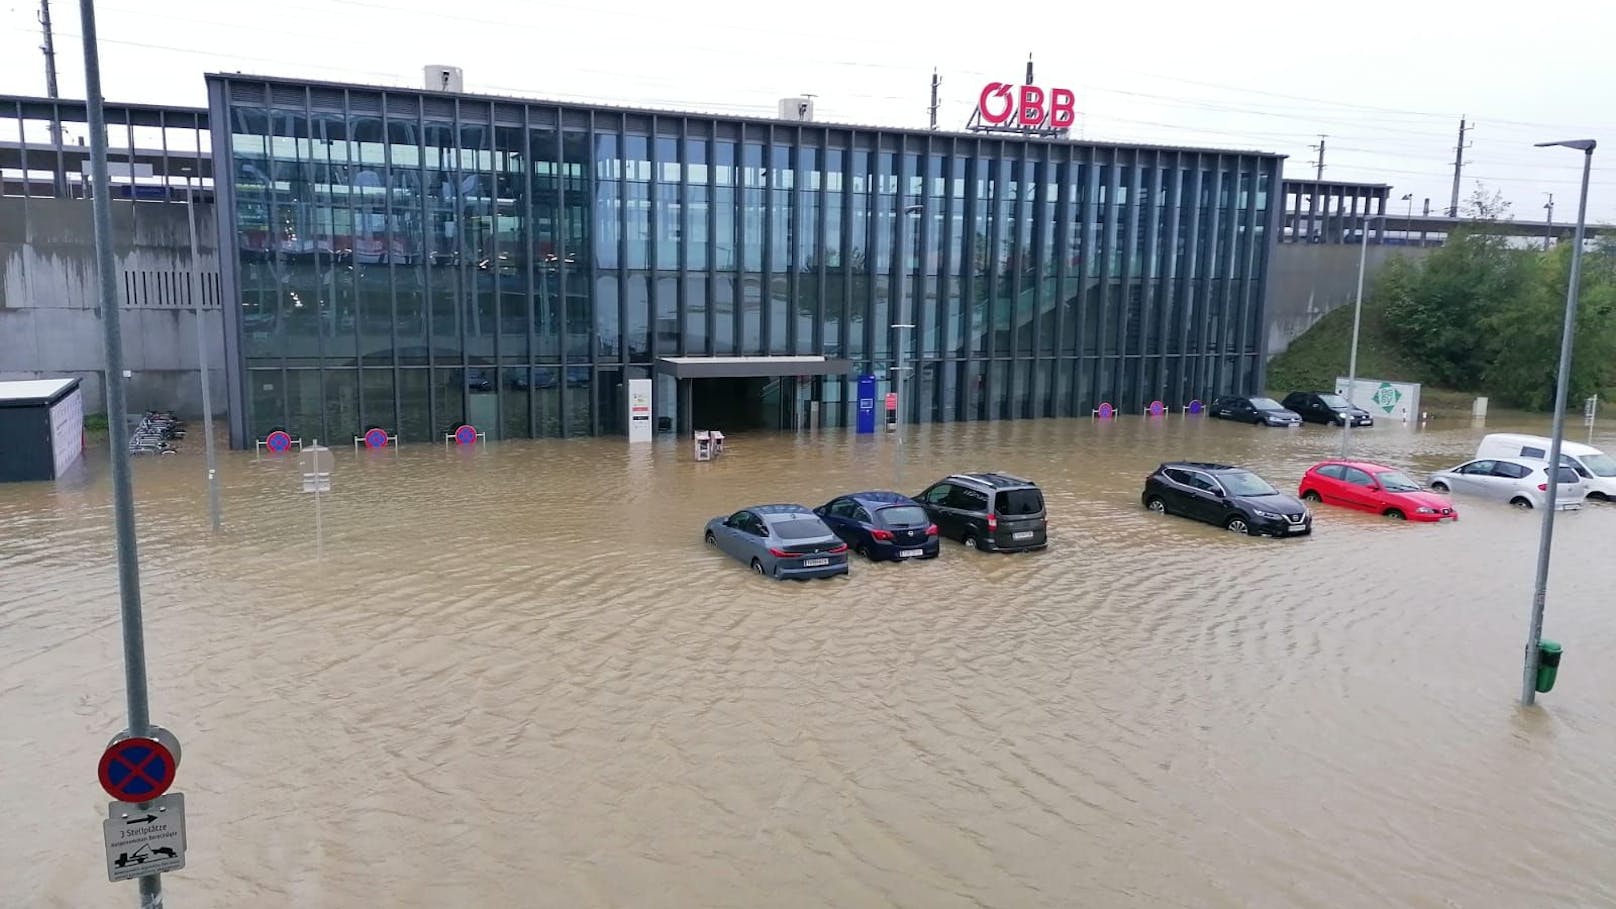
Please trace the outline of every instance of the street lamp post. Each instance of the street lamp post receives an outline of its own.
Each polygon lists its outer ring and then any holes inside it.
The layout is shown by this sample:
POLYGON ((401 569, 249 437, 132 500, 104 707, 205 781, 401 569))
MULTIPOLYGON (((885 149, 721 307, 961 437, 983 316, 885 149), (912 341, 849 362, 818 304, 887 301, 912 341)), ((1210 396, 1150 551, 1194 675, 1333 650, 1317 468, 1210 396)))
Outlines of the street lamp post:
POLYGON ((1405 219, 1405 226, 1404 245, 1407 245, 1411 232, 1412 207, 1413 193, 1406 193, 1401 197, 1402 201, 1408 202, 1405 219))
MULTIPOLYGON (((1346 396, 1348 409, 1343 419, 1343 429, 1341 449, 1341 458, 1346 459, 1350 453, 1350 442, 1353 419, 1352 412, 1352 399, 1354 394, 1357 375, 1357 361, 1360 333, 1366 266, 1368 240, 1370 232, 1370 219, 1375 216, 1366 214, 1362 228, 1359 269, 1357 279, 1357 291, 1355 300, 1346 396)), ((1381 212, 1378 216, 1384 223, 1385 214, 1381 212)))
POLYGON ((1524 707, 1535 703, 1536 682, 1539 666, 1539 654, 1557 500, 1557 492, 1575 329, 1582 250, 1584 241, 1586 209, 1592 156, 1597 144, 1593 139, 1582 139, 1537 143, 1538 147, 1560 146, 1583 151, 1584 159, 1578 211, 1567 292, 1554 408, 1552 437, 1548 459, 1549 474, 1542 520, 1529 631, 1525 649, 1521 702, 1524 707))
POLYGON ((902 481, 903 435, 904 413, 908 405, 904 377, 904 331, 915 328, 908 314, 911 276, 908 260, 909 253, 910 219, 924 211, 924 205, 914 204, 904 207, 901 212, 898 249, 899 279, 897 321, 891 326, 895 331, 895 349, 893 371, 893 384, 898 406, 896 415, 894 457, 894 489, 901 488, 902 481))
POLYGON ((191 167, 183 167, 182 172, 186 175, 188 228, 190 248, 190 269, 189 288, 195 313, 201 393, 210 519, 213 531, 219 530, 222 522, 219 482, 215 449, 208 359, 204 328, 206 312, 203 303, 198 237, 196 226, 196 195, 199 187, 193 184, 191 167))

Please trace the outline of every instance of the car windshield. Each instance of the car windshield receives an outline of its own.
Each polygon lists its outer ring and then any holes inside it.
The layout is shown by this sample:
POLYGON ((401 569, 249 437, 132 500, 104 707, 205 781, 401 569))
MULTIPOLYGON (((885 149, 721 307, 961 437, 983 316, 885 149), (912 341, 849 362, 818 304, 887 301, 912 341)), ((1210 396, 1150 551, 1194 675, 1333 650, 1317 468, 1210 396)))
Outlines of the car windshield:
POLYGON ((1348 409, 1350 406, 1346 400, 1339 395, 1329 394, 1323 394, 1318 397, 1326 406, 1340 410, 1348 409))
POLYGON ((1035 488, 1003 490, 996 495, 996 513, 1000 515, 1019 515, 1036 514, 1042 511, 1044 507, 1041 492, 1035 488))
POLYGON ((1580 457, 1583 465, 1596 476, 1605 477, 1616 477, 1616 460, 1603 453, 1596 453, 1580 457))
POLYGON ((1270 398, 1262 397, 1257 397, 1250 399, 1252 406, 1259 410, 1277 410, 1282 409, 1281 405, 1276 401, 1270 398))
POLYGON ((827 535, 827 529, 819 519, 807 516, 792 518, 778 519, 770 523, 771 528, 776 536, 785 540, 797 540, 821 537, 827 535))
POLYGON ((1229 494, 1235 496, 1257 496, 1274 495, 1278 492, 1263 479, 1248 471, 1236 470, 1217 474, 1217 478, 1229 494))
POLYGON ((878 511, 877 516, 882 524, 888 526, 903 526, 924 524, 928 521, 925 511, 918 506, 906 505, 897 505, 882 508, 878 511))
POLYGON ((1420 490, 1420 486, 1404 474, 1397 471, 1386 471, 1376 474, 1377 478, 1384 489, 1389 492, 1412 492, 1420 490))

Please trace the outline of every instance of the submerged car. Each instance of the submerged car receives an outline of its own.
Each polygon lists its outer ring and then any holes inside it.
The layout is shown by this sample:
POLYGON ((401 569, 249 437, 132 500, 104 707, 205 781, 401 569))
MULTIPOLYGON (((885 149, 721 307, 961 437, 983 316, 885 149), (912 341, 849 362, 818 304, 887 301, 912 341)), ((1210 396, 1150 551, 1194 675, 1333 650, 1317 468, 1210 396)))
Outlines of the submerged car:
POLYGON ((1216 399, 1208 408, 1211 415, 1216 418, 1267 426, 1281 426, 1285 427, 1300 426, 1303 422, 1301 416, 1271 398, 1256 396, 1227 396, 1216 399))
POLYGON ((1369 412, 1353 405, 1339 394, 1320 392, 1304 392, 1296 391, 1287 395, 1283 402, 1283 406, 1299 414, 1304 421, 1325 424, 1336 424, 1345 425, 1350 419, 1353 426, 1373 426, 1374 420, 1369 412))
POLYGON ((778 579, 831 577, 848 573, 848 546, 810 509, 798 504, 773 504, 755 506, 709 520, 704 531, 704 541, 752 568, 754 572, 778 579))
MULTIPOLYGON (((1524 509, 1543 507, 1547 501, 1549 470, 1547 462, 1522 458, 1497 457, 1474 460, 1431 475, 1430 486, 1435 492, 1465 494, 1505 502, 1524 509)), ((1572 467, 1562 466, 1557 471, 1556 507, 1560 509, 1580 508, 1587 492, 1587 485, 1572 467)))
POLYGON ((1368 462, 1329 460, 1315 465, 1307 470, 1299 484, 1298 494, 1304 502, 1327 504, 1375 513, 1397 520, 1432 522, 1458 519, 1458 512, 1445 497, 1424 490, 1415 481, 1396 469, 1368 462))
POLYGON ((887 491, 869 491, 840 496, 814 510, 831 530, 855 552, 875 561, 936 558, 939 553, 939 529, 919 503, 899 493, 887 491))
POLYGON ((1158 514, 1175 514, 1223 527, 1238 534, 1285 536, 1311 534, 1312 515, 1303 503, 1294 497, 1280 492, 1255 473, 1235 466, 1201 462, 1169 462, 1161 465, 1146 479, 1141 501, 1146 508, 1158 514))
POLYGON ((1047 533, 1048 523, 1042 491, 1031 480, 1002 473, 953 474, 931 485, 916 498, 939 529, 941 535, 958 540, 968 548, 1004 552, 1040 550, 1048 545, 1047 533))

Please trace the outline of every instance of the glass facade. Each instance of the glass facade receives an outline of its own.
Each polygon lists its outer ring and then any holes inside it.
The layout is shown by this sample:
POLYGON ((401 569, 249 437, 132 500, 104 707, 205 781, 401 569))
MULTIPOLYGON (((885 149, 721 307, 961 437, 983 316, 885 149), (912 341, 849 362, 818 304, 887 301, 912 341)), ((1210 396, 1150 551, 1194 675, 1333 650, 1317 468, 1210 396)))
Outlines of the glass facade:
MULTIPOLYGON (((906 419, 928 421, 1086 416, 1103 400, 1135 413, 1155 398, 1174 405, 1224 392, 1256 390, 1261 378, 1265 278, 1278 208, 1280 158, 1262 154, 1103 145, 629 111, 415 92, 214 76, 209 83, 221 226, 239 251, 222 275, 236 301, 231 328, 233 442, 247 446, 276 428, 340 443, 377 425, 409 441, 435 441, 467 420, 497 439, 623 432, 623 380, 651 376, 658 357, 814 354, 846 359, 887 385, 896 356, 912 373, 906 419)), ((827 425, 851 425, 854 376, 815 378, 809 387, 827 425)))

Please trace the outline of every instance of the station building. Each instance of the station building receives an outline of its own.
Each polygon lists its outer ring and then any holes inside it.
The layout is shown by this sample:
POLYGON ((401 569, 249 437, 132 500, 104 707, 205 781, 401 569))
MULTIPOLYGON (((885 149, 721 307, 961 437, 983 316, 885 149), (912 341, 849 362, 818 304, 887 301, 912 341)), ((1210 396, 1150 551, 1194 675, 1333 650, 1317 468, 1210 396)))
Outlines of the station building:
POLYGON ((1039 136, 899 129, 588 105, 231 74, 208 76, 209 194, 215 206, 232 444, 249 448, 273 429, 339 442, 376 425, 408 441, 436 441, 464 421, 498 439, 623 433, 627 379, 654 378, 653 412, 661 429, 852 426, 858 375, 876 375, 883 396, 903 371, 902 418, 920 422, 1089 415, 1104 401, 1125 412, 1262 387, 1266 280, 1285 206, 1278 155, 1252 151, 1121 145, 1039 136))

